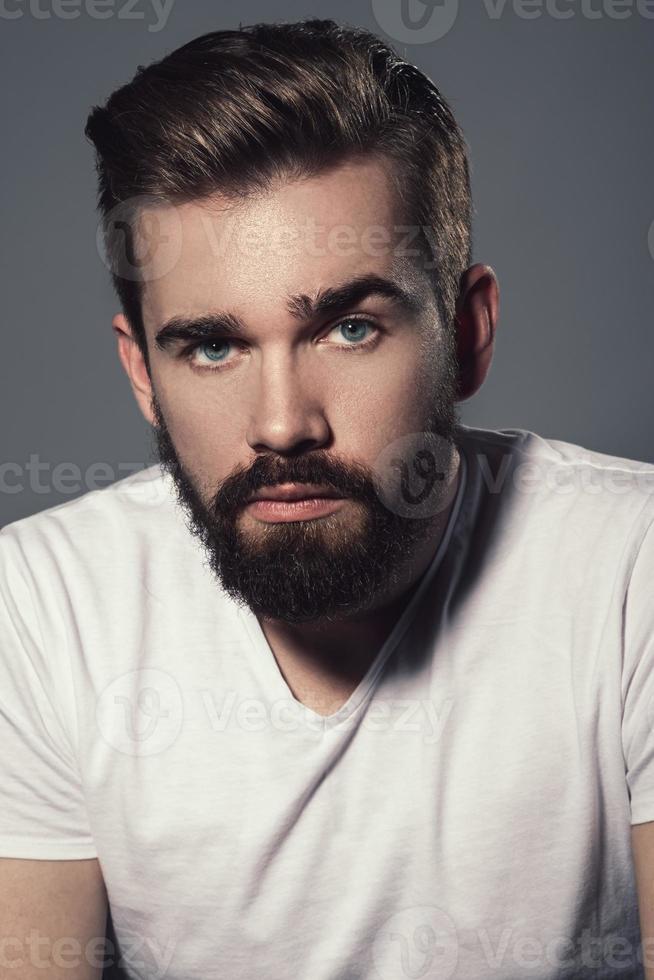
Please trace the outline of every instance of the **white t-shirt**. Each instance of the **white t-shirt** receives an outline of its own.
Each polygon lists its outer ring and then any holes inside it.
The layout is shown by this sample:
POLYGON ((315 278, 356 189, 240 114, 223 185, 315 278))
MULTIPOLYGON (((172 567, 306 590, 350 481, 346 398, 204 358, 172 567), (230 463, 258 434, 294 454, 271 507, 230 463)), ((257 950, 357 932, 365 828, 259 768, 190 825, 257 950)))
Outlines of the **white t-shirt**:
POLYGON ((488 430, 464 426, 461 481, 442 542, 418 589, 360 684, 339 711, 324 718, 294 699, 255 616, 222 593, 176 503, 171 478, 155 466, 94 492, 8 525, 0 532, 0 856, 49 859, 99 858, 125 970, 138 980, 338 980, 602 978, 644 977, 630 839, 631 824, 654 820, 654 466, 581 448, 519 429, 488 430))

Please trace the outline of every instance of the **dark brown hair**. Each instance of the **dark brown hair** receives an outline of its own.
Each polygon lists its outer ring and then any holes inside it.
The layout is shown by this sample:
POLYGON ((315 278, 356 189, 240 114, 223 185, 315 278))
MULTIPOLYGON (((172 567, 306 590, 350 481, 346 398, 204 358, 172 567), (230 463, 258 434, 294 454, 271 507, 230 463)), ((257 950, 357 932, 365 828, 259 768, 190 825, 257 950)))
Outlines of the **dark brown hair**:
POLYGON ((406 224, 428 230, 409 244, 427 258, 439 313, 446 332, 451 331, 461 275, 471 263, 471 194, 465 140, 448 106, 431 80, 371 32, 327 20, 309 19, 294 23, 264 23, 202 35, 147 67, 139 66, 133 80, 114 92, 103 107, 93 107, 84 131, 95 147, 99 182, 98 203, 113 282, 149 370, 149 362, 141 309, 141 284, 136 277, 121 276, 117 254, 132 247, 125 223, 112 220, 111 209, 140 195, 150 195, 163 203, 196 200, 215 192, 237 199, 269 189, 278 181, 316 175, 354 157, 375 156, 388 165, 406 224))

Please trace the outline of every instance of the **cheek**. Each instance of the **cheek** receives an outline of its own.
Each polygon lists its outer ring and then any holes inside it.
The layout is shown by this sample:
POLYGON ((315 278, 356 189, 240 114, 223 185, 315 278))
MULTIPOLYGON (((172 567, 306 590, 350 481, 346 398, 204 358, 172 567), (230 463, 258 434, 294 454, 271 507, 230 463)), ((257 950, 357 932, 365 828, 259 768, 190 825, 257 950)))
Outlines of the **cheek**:
POLYGON ((379 451, 394 440, 409 432, 422 431, 430 402, 430 395, 437 383, 436 373, 427 359, 412 351, 397 349, 369 364, 371 369, 348 372, 332 388, 330 418, 333 423, 337 441, 340 435, 345 439, 354 435, 368 447, 368 453, 379 451))
POLYGON ((202 387, 194 389, 189 385, 171 386, 158 396, 175 451, 191 476, 205 485, 213 487, 229 473, 242 457, 242 435, 238 425, 239 411, 233 404, 228 407, 222 402, 214 404, 202 387))

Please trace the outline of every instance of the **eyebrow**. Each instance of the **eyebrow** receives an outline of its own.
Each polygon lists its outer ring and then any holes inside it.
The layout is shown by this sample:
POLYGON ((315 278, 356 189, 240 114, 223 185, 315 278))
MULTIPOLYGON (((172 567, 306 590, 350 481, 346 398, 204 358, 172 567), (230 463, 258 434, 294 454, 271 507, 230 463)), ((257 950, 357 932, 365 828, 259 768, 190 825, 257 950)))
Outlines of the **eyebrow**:
MULTIPOLYGON (((287 297, 286 309, 290 316, 299 322, 327 315, 336 315, 375 295, 387 299, 401 311, 413 317, 423 309, 424 303, 416 291, 408 289, 389 279, 375 275, 363 275, 352 279, 338 286, 319 290, 313 298, 306 294, 295 294, 287 297)), ((241 318, 232 313, 226 311, 208 313, 195 317, 173 316, 155 333, 155 346, 162 351, 170 347, 177 341, 200 340, 221 335, 242 337, 247 333, 247 326, 241 318)))

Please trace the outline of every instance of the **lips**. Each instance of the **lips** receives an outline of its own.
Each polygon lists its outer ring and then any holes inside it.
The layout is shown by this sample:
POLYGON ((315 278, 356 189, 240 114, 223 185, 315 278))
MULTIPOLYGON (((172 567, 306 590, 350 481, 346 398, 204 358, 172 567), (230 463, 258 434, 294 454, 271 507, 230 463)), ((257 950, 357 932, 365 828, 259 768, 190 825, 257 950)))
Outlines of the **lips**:
POLYGON ((249 502, 261 500, 294 501, 317 498, 339 498, 339 494, 332 489, 312 484, 286 483, 274 487, 262 488, 249 498, 249 502))

